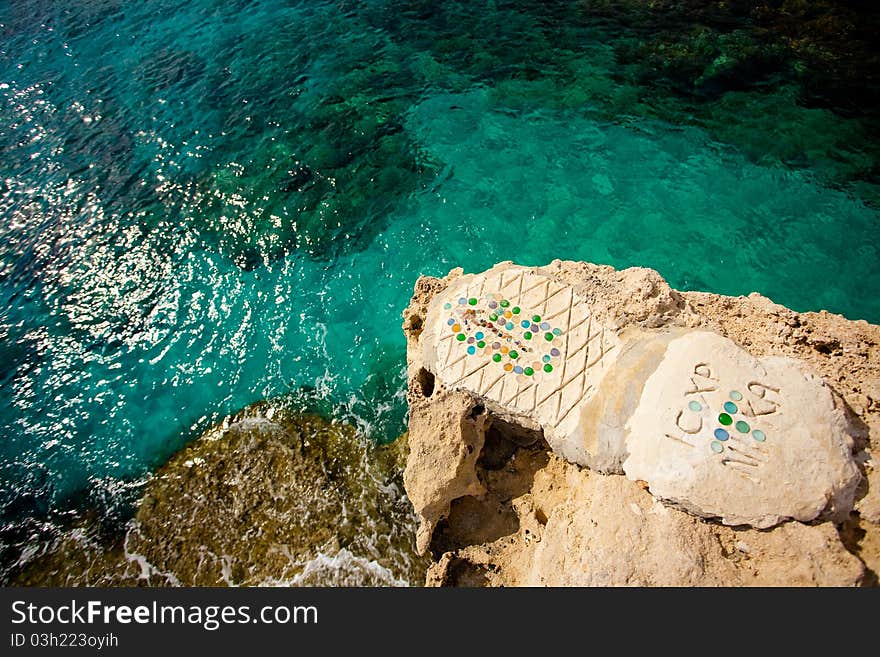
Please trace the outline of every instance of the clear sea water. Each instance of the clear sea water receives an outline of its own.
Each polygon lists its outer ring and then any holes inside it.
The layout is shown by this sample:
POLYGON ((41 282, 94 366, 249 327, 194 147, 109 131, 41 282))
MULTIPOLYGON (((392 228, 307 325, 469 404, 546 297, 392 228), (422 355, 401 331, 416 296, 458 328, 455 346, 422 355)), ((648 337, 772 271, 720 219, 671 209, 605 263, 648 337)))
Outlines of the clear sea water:
POLYGON ((822 67, 782 47, 744 14, 734 20, 653 14, 637 2, 611 12, 603 2, 470 2, 170 0, 0 0, 0 515, 5 563, 84 506, 125 517, 144 477, 218 418, 259 399, 290 393, 306 408, 356 423, 371 440, 390 441, 404 430, 404 345, 400 317, 419 274, 444 275, 452 266, 478 271, 504 259, 536 266, 557 258, 656 268, 675 288, 737 295, 758 291, 797 310, 826 310, 880 322, 878 109, 860 99, 876 97, 876 78, 865 77, 861 97, 836 86, 823 96, 822 67))

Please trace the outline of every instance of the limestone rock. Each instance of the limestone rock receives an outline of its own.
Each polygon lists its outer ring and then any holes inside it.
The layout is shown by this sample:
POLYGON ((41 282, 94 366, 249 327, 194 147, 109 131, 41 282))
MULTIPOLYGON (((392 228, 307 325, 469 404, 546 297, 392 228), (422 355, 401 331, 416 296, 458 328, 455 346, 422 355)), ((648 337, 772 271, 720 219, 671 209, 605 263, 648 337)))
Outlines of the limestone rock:
POLYGON ((880 472, 876 469, 872 469, 869 473, 867 478, 868 482, 868 492, 858 503, 857 508, 862 518, 875 525, 880 525, 880 472))
POLYGON ((860 561, 846 551, 832 525, 828 523, 815 527, 789 522, 768 533, 752 530, 738 531, 711 525, 660 503, 621 476, 581 477, 577 487, 564 502, 554 508, 534 553, 524 584, 555 586, 692 586, 725 585, 791 586, 796 585, 851 586, 859 582, 864 572, 860 561))
MULTIPOLYGON (((847 585, 876 583, 880 566, 880 494, 871 448, 880 427, 880 327, 826 313, 796 313, 757 294, 739 298, 672 290, 657 272, 639 267, 620 271, 592 263, 555 261, 544 267, 526 268, 505 262, 475 277, 453 269, 446 278, 420 278, 405 318, 411 414, 422 429, 415 436, 419 470, 409 468, 405 486, 421 501, 434 500, 435 508, 421 528, 420 548, 430 545, 435 560, 428 572, 428 585, 492 586, 601 584, 622 585, 847 585), (472 283, 489 280, 506 287, 516 275, 571 297, 603 332, 602 362, 589 372, 579 404, 562 423, 549 422, 543 408, 518 407, 520 383, 495 383, 495 389, 441 367, 447 352, 436 349, 445 331, 465 334, 453 347, 477 346, 476 329, 454 332, 448 322, 457 306, 482 308, 472 283), (709 332, 725 344, 723 368, 736 384, 700 392, 700 423, 677 412, 691 409, 684 397, 698 363, 676 363, 676 343, 709 332), (684 454, 696 449, 663 437, 665 423, 701 439, 708 451, 693 463, 668 447, 657 447, 657 441, 672 443, 684 454), (750 446, 744 453, 767 458, 752 466, 719 464, 736 443, 750 446), (738 406, 729 425, 707 426, 728 400, 738 406), (727 522, 752 522, 767 529, 724 525, 698 516, 719 516, 727 522), (541 452, 542 441, 521 440, 523 435, 545 434, 553 452, 541 452), (708 493, 703 500, 689 488, 698 473, 708 493), (482 445, 479 456, 463 455, 460 445, 482 445), (449 392, 464 396, 455 413, 449 392), (718 440, 716 427, 734 435, 718 440), (746 433, 736 431, 739 420, 749 425, 746 433), (649 387, 654 378, 674 383, 649 387), (721 452, 712 451, 713 440, 721 444, 721 452), (632 431, 634 416, 642 430, 632 431)), ((504 292, 513 319, 512 307, 526 308, 517 296, 504 292)), ((515 360, 509 358, 483 364, 484 370, 515 360)))
POLYGON ((640 402, 628 423, 627 447, 629 455, 622 467, 630 479, 647 481, 653 494, 702 517, 720 517, 725 524, 769 527, 787 518, 808 522, 827 512, 838 517, 851 511, 860 475, 851 454, 853 442, 843 410, 827 386, 794 359, 775 357, 756 359, 728 339, 711 332, 694 331, 670 341, 662 361, 645 383, 640 402))
POLYGON ((416 548, 420 555, 427 549, 434 527, 440 519, 448 514, 452 500, 469 495, 481 495, 485 490, 476 475, 475 463, 483 447, 486 414, 468 394, 437 391, 430 402, 411 407, 408 438, 410 449, 404 476, 406 490, 420 521, 416 537, 416 548))
POLYGON ((846 549, 833 524, 806 525, 795 522, 784 523, 771 531, 730 527, 705 521, 666 505, 623 476, 601 475, 571 464, 553 455, 543 459, 531 448, 518 448, 500 469, 478 471, 488 487, 481 506, 474 498, 463 504, 456 504, 443 533, 456 539, 445 546, 441 536, 432 544, 440 555, 427 573, 426 586, 852 586, 862 583, 865 569, 860 560, 846 549), (485 523, 474 522, 493 508, 497 516, 514 516, 506 531, 487 535, 485 523))
POLYGON ((622 462, 627 455, 626 446, 626 424, 639 405, 644 384, 659 365, 671 340, 683 334, 682 330, 648 333, 637 331, 624 331, 621 337, 623 342, 617 359, 604 378, 598 391, 582 404, 577 436, 571 439, 583 442, 583 453, 587 455, 582 463, 599 472, 622 474, 622 462))
POLYGON ((589 464, 593 457, 585 448, 581 417, 584 404, 590 400, 619 352, 620 339, 591 313, 590 306, 571 286, 535 269, 502 264, 482 274, 461 276, 429 302, 420 339, 424 365, 446 389, 465 391, 483 400, 496 415, 542 427, 546 439, 553 449, 573 462, 589 464))

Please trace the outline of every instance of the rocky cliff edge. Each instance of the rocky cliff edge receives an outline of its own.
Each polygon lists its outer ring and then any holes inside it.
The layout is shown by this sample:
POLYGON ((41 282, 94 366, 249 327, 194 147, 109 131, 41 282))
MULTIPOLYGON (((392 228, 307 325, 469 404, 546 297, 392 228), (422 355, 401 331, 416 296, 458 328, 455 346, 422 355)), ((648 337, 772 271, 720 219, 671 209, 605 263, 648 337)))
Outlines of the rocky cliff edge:
POLYGON ((427 577, 428 585, 872 585, 880 564, 880 490, 871 450, 880 427, 880 327, 829 313, 796 313, 759 295, 736 297, 673 290, 654 270, 635 268, 620 271, 587 263, 556 261, 538 268, 503 263, 476 275, 457 269, 444 278, 420 277, 404 317, 408 361, 409 453, 403 482, 420 520, 416 547, 434 558, 427 577))

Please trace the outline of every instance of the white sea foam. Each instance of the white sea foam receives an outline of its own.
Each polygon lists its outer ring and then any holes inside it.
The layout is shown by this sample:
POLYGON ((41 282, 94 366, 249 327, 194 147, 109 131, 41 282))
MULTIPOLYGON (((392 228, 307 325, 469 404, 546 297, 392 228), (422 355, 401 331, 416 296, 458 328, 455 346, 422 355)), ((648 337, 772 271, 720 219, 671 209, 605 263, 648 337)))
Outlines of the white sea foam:
POLYGON ((126 535, 124 543, 124 553, 126 561, 137 566, 139 569, 138 580, 144 580, 149 581, 153 576, 157 576, 166 580, 166 582, 172 586, 182 586, 182 584, 176 575, 172 572, 163 571, 155 566, 143 555, 136 551, 130 549, 129 540, 133 532, 139 531, 136 523, 132 523, 126 535))
POLYGON ((259 583, 260 586, 290 587, 315 586, 365 586, 408 587, 409 583, 395 576, 392 571, 373 560, 355 555, 343 547, 334 554, 320 553, 314 558, 303 563, 301 572, 288 579, 278 579, 270 578, 259 583))

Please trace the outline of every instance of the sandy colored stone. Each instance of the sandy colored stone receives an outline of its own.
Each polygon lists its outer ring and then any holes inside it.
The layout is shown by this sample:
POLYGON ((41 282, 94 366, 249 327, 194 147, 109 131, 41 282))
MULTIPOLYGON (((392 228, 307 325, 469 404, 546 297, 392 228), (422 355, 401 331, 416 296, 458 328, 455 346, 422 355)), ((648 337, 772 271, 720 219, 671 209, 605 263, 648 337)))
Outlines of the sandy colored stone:
POLYGON ((667 508, 620 476, 587 476, 574 494, 552 510, 525 583, 531 585, 599 586, 618 585, 701 585, 732 580, 735 576, 735 564, 723 558, 705 559, 720 551, 711 531, 700 532, 699 522, 685 514, 667 508))
POLYGON ((419 519, 416 541, 417 552, 424 553, 428 545, 434 528, 439 520, 448 514, 451 501, 464 496, 482 494, 485 490, 476 475, 475 463, 483 446, 485 413, 470 396, 464 393, 438 392, 430 403, 421 403, 411 408, 408 438, 410 450, 404 475, 406 491, 419 519))
POLYGON ((534 471, 536 455, 522 448, 503 470, 480 472, 487 479, 486 507, 491 499, 518 520, 512 532, 487 540, 477 533, 468 540, 468 527, 444 528, 444 533, 456 532, 457 545, 442 545, 442 536, 435 542, 443 551, 428 572, 426 584, 430 586, 854 586, 863 582, 865 570, 861 560, 846 550, 833 524, 807 525, 793 521, 769 531, 737 529, 709 522, 665 505, 626 477, 593 473, 551 455, 534 471), (511 491, 526 491, 509 498, 511 491))
MULTIPOLYGON (((696 517, 652 497, 646 482, 602 474, 571 464, 553 454, 541 455, 539 444, 515 447, 507 460, 478 458, 473 465, 485 491, 450 500, 448 514, 429 539, 435 561, 428 572, 428 585, 506 586, 571 583, 749 585, 875 585, 880 561, 880 526, 874 523, 880 492, 870 448, 880 430, 880 327, 825 312, 797 313, 756 294, 743 298, 672 290, 655 271, 639 268, 623 270, 581 262, 556 261, 533 270, 568 285, 588 304, 593 317, 621 338, 621 352, 616 358, 630 369, 656 370, 657 353, 638 353, 640 333, 675 336, 692 329, 706 329, 732 339, 754 357, 784 356, 796 359, 824 379, 846 420, 856 462, 866 475, 854 494, 858 503, 842 524, 834 520, 783 523, 766 530, 732 527, 696 517), (478 522, 493 510, 505 521, 478 522)), ((433 395, 444 389, 443 383, 424 376, 421 323, 433 298, 465 275, 459 268, 443 279, 420 278, 405 318, 411 401, 426 401, 419 381, 433 381, 433 395)), ((619 444, 620 421, 641 397, 642 386, 629 387, 626 375, 613 379, 610 371, 601 383, 621 390, 629 399, 595 397, 584 406, 583 423, 601 429, 585 431, 595 437, 605 430, 605 442, 619 444)), ((488 408, 486 446, 491 444, 496 409, 488 408)), ((621 469, 609 450, 603 469, 612 473, 621 469)), ((587 443, 583 449, 601 451, 587 443)))
MULTIPOLYGON (((859 501, 856 508, 862 518, 869 523, 880 526, 880 471, 870 468, 866 483, 868 491, 859 501)), ((868 459, 867 463, 873 465, 873 459, 868 459)))
POLYGON ((813 528, 799 523, 786 523, 772 532, 744 531, 736 532, 707 523, 662 504, 620 476, 593 476, 585 478, 577 493, 553 510, 534 555, 533 565, 524 583, 530 585, 573 586, 707 586, 724 585, 793 586, 797 585, 850 586, 857 584, 864 574, 860 560, 847 552, 830 522, 813 528))
POLYGON ((671 341, 660 364, 645 383, 640 402, 628 423, 626 444, 629 455, 622 467, 630 479, 646 481, 653 494, 699 516, 721 518, 725 524, 766 528, 790 518, 808 522, 827 511, 841 519, 852 509, 855 491, 861 477, 851 454, 855 437, 850 435, 847 419, 829 388, 803 365, 792 358, 772 357, 757 359, 728 339, 707 331, 692 331, 671 341))
POLYGON ((618 356, 603 379, 601 386, 596 393, 582 404, 576 440, 582 441, 585 458, 578 462, 600 472, 619 474, 623 472, 623 461, 627 455, 626 443, 627 423, 639 404, 645 383, 662 361, 669 342, 685 332, 680 329, 651 332, 630 329, 621 332, 622 345, 618 356))
POLYGON ((620 341, 615 334, 593 316, 588 303, 579 297, 572 286, 532 269, 503 264, 481 274, 461 276, 433 298, 428 306, 421 341, 423 366, 447 389, 465 391, 479 398, 498 414, 541 427, 552 448, 573 462, 588 464, 592 458, 586 451, 580 423, 583 405, 592 397, 619 351, 620 341))

